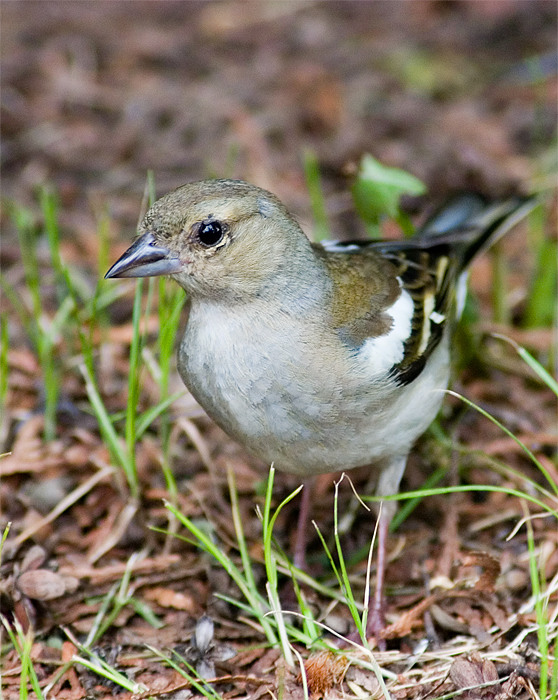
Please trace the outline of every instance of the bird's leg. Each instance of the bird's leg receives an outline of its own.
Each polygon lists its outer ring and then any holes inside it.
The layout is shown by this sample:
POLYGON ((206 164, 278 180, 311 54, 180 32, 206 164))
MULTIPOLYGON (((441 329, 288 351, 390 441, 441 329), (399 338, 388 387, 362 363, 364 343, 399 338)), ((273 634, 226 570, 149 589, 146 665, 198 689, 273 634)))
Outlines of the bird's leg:
POLYGON ((306 557, 306 551, 308 524, 311 504, 311 497, 315 480, 311 478, 303 481, 303 486, 299 511, 295 541, 293 562, 296 567, 304 570, 307 568, 306 557))
MULTIPOLYGON (((387 542, 389 526, 397 508, 395 501, 386 501, 381 503, 377 532, 377 558, 375 590, 370 599, 368 613, 366 632, 367 637, 374 636, 380 647, 385 646, 381 634, 386 625, 385 616, 386 603, 384 589, 385 570, 387 563, 387 542)), ((399 485, 406 466, 407 454, 393 459, 389 465, 382 470, 376 490, 377 496, 384 496, 396 494, 399 489, 399 485)))
POLYGON ((368 613, 366 632, 367 637, 375 636, 380 648, 383 644, 381 634, 386 625, 385 615, 386 603, 384 589, 385 572, 387 561, 386 562, 387 539, 389 527, 392 517, 392 513, 387 513, 391 509, 384 508, 387 504, 385 501, 380 509, 377 532, 377 554, 376 577, 374 592, 370 599, 368 613))

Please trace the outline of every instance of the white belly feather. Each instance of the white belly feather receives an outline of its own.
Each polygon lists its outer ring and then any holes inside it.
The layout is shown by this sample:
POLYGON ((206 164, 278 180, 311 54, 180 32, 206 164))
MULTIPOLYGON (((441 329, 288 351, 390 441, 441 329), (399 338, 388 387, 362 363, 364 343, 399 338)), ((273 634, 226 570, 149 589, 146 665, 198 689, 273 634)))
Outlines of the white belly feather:
POLYGON ((407 453, 415 440, 428 426, 438 411, 449 376, 449 356, 446 338, 442 341, 429 360, 429 373, 422 372, 410 385, 400 386, 385 378, 386 373, 402 356, 410 299, 405 292, 393 306, 394 326, 386 336, 366 341, 360 351, 350 356, 337 337, 322 340, 327 347, 309 346, 306 324, 282 316, 275 325, 273 319, 257 313, 236 315, 235 310, 207 304, 192 307, 179 355, 179 372, 194 396, 215 422, 260 458, 282 470, 302 474, 336 471, 379 462, 407 453))

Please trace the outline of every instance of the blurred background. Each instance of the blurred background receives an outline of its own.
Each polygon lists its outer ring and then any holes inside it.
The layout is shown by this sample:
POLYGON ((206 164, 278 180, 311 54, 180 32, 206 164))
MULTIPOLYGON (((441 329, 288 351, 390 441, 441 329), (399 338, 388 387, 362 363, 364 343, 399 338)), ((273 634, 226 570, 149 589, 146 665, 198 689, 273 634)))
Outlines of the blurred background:
POLYGON ((92 215, 107 205, 113 224, 134 231, 148 169, 154 173, 158 193, 206 176, 237 176, 273 190, 304 220, 309 212, 301 159, 308 148, 316 154, 323 176, 329 210, 339 229, 353 227, 345 177, 365 151, 388 164, 403 167, 424 180, 440 198, 450 190, 472 187, 493 196, 531 186, 548 172, 550 151, 556 125, 556 3, 552 0, 316 2, 309 1, 215 2, 61 2, 26 0, 2 3, 2 155, 3 195, 31 205, 37 187, 48 182, 58 188, 64 210, 63 225, 71 227, 74 235, 91 235, 92 215))
MULTIPOLYGON (((415 447, 405 477, 405 489, 458 482, 479 490, 425 498, 399 527, 387 577, 408 628, 385 658, 399 683, 397 698, 437 697, 476 683, 486 666, 469 663, 451 680, 452 650, 419 686, 416 669, 434 657, 408 656, 427 635, 437 648, 466 634, 468 649, 494 655, 501 676, 520 667, 535 684, 551 645, 543 644, 550 601, 536 592, 554 582, 558 565, 557 529, 543 516, 509 533, 526 516, 528 499, 509 495, 510 487, 538 497, 533 513, 556 508, 556 398, 543 368, 552 368, 556 291, 556 245, 557 5, 555 0, 271 1, 195 2, 3 0, 0 4, 2 183, 0 267, 0 537, 11 521, 0 564, 1 611, 19 623, 28 661, 16 643, 4 645, 6 699, 27 697, 27 681, 20 669, 36 666, 39 685, 61 700, 89 697, 100 676, 63 665, 77 654, 79 636, 94 659, 102 643, 102 657, 159 695, 184 681, 178 673, 146 656, 145 643, 159 650, 179 648, 196 665, 201 652, 188 646, 197 620, 207 613, 217 621, 215 643, 233 645, 238 654, 226 672, 264 679, 251 696, 238 675, 243 697, 270 697, 285 680, 278 654, 214 592, 240 595, 225 572, 197 548, 170 535, 180 527, 162 504, 165 498, 206 529, 232 560, 238 560, 226 470, 233 469, 238 489, 237 518, 243 525, 261 590, 262 529, 253 504, 263 502, 265 470, 204 416, 176 375, 174 333, 182 324, 183 291, 161 279, 146 285, 102 279, 108 267, 129 244, 144 208, 150 172, 158 195, 186 182, 214 176, 241 178, 274 191, 312 234, 316 227, 308 174, 319 170, 325 207, 334 237, 357 237, 366 230, 352 209, 351 180, 364 152, 425 181, 429 195, 406 203, 410 214, 456 190, 473 189, 491 197, 535 191, 544 204, 472 267, 472 298, 454 345, 461 391, 508 427, 510 434, 450 397, 436 425, 415 447), (473 591, 469 602, 447 596, 434 623, 409 616, 409 606, 421 605, 432 581, 451 579, 455 588, 473 591), (489 553, 476 568, 488 570, 487 606, 480 619, 478 589, 469 587, 469 564, 454 566, 460 555, 474 549, 489 553), (513 342, 528 348, 542 365, 520 360, 513 342), (536 453, 537 461, 527 459, 515 437, 536 453), (484 492, 485 485, 502 486, 508 493, 484 492)), ((370 515, 356 509, 348 486, 340 495, 340 507, 359 520, 343 535, 343 548, 365 586, 364 569, 372 531, 370 515)), ((325 534, 333 532, 333 476, 325 475, 318 485, 314 516, 325 534)), ((274 531, 286 551, 292 551, 297 500, 281 511, 274 531)), ((373 697, 369 675, 350 669, 360 697, 373 697)), ((278 475, 273 496, 290 494, 299 481, 278 475)), ((302 698, 296 672, 291 672, 282 697, 302 698)), ((317 537, 312 550, 322 572, 329 567, 317 537)), ((332 609, 311 590, 309 599, 318 612, 332 609)), ((348 628, 348 612, 341 605, 332 616, 348 628)), ((367 471, 351 476, 366 494, 367 471)), ((503 691, 501 697, 534 698, 535 693, 503 691)), ((108 684, 102 697, 113 697, 115 685, 108 684)), ((401 235, 395 224, 383 234, 401 235)))

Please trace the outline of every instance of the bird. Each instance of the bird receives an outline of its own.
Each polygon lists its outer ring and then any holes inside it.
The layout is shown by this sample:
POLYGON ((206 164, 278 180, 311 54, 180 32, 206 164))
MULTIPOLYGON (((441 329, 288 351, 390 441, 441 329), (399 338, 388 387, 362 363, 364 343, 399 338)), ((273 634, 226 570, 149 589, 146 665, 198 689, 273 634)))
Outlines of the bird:
MULTIPOLYGON (((178 348, 177 367, 183 382, 204 410, 224 431, 262 461, 307 480, 319 474, 367 466, 376 477, 376 495, 381 498, 397 494, 410 451, 437 415, 449 383, 453 331, 464 303, 467 269, 474 258, 508 231, 533 205, 532 198, 519 196, 492 203, 473 193, 456 194, 411 237, 401 240, 384 240, 312 242, 276 195, 242 180, 212 179, 185 184, 157 200, 145 214, 135 241, 107 272, 105 278, 169 276, 187 292, 190 306, 185 331, 178 348)), ((396 509, 395 501, 383 501, 378 524, 378 554, 374 595, 370 597, 366 634, 380 639, 385 625, 384 577, 388 528, 396 509)))

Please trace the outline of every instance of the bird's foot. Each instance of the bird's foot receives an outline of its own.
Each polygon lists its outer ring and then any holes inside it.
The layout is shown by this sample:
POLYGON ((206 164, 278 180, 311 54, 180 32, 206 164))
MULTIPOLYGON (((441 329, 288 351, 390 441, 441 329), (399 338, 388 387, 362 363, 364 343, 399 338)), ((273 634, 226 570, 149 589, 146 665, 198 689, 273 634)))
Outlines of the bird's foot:
POLYGON ((386 628, 385 609, 384 601, 380 602, 375 601, 370 605, 366 628, 366 634, 367 638, 374 637, 379 650, 384 652, 386 648, 386 641, 383 635, 386 628))

